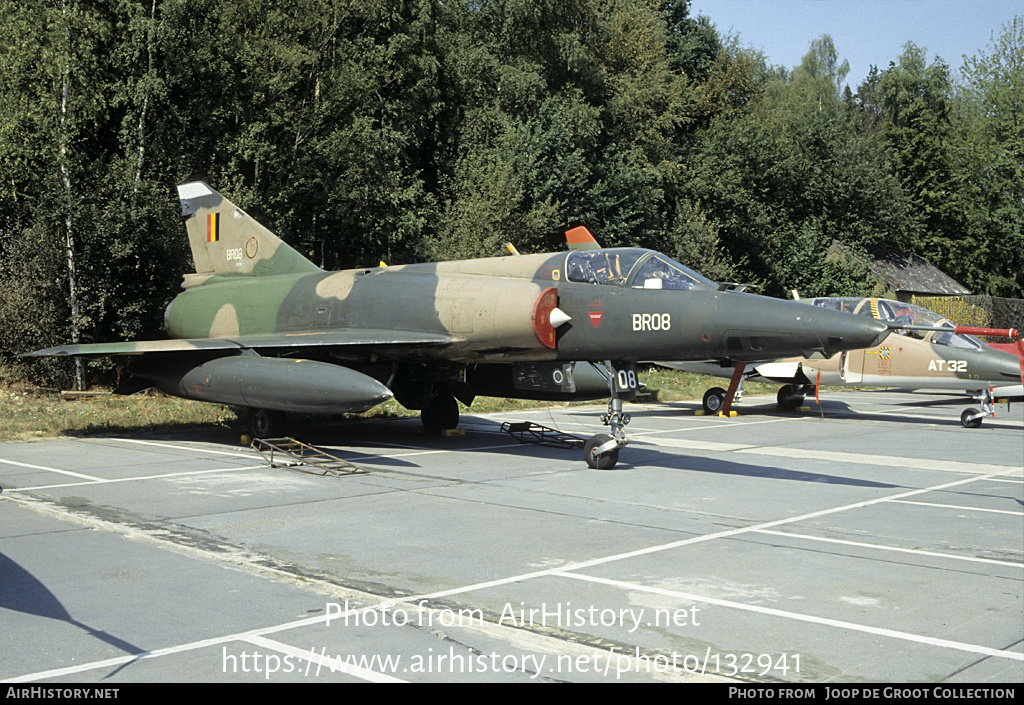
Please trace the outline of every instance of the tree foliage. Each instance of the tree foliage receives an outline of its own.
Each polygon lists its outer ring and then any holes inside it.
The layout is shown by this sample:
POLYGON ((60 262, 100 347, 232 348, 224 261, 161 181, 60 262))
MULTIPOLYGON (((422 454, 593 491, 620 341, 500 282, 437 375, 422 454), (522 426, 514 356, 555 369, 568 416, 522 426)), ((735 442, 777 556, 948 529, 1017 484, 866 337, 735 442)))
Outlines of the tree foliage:
POLYGON ((285 4, 238 0, 0 0, 0 240, 0 362, 16 367, 18 353, 51 343, 159 336, 160 314, 191 265, 177 210, 175 184, 204 178, 325 268, 502 254, 505 241, 526 252, 562 249, 564 229, 585 223, 605 245, 636 245, 660 249, 714 278, 751 281, 770 293, 853 294, 867 287, 864 271, 827 256, 836 239, 854 250, 898 249, 918 252, 978 292, 1021 297, 1024 243, 1023 19, 1014 19, 956 73, 912 43, 885 70, 876 70, 853 92, 845 84, 847 67, 831 37, 812 38, 802 64, 788 71, 692 12, 687 0, 299 0, 285 4))
POLYGON ((1018 17, 1004 27, 1001 35, 995 36, 987 49, 968 59, 963 70, 964 81, 957 95, 962 118, 959 128, 962 132, 954 147, 954 187, 962 199, 965 231, 978 252, 976 269, 964 273, 977 291, 1009 297, 1020 297, 1024 287, 1024 17, 1018 17))

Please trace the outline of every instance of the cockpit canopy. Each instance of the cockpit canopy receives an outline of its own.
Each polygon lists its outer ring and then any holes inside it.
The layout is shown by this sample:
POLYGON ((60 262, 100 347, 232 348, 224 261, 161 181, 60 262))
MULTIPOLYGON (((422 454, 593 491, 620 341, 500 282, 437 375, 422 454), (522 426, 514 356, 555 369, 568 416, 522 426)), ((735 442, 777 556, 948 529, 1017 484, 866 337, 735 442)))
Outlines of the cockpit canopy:
POLYGON ((699 288, 715 287, 714 282, 660 253, 640 248, 610 248, 606 249, 573 251, 567 255, 565 269, 567 279, 573 282, 648 289, 684 290, 699 288))
POLYGON ((911 326, 918 326, 947 328, 949 331, 919 331, 903 329, 895 329, 897 334, 920 339, 930 339, 931 344, 949 346, 972 350, 982 349, 983 344, 972 336, 955 333, 953 324, 936 313, 916 305, 885 299, 849 297, 819 298, 811 300, 811 305, 873 317, 883 321, 911 326))

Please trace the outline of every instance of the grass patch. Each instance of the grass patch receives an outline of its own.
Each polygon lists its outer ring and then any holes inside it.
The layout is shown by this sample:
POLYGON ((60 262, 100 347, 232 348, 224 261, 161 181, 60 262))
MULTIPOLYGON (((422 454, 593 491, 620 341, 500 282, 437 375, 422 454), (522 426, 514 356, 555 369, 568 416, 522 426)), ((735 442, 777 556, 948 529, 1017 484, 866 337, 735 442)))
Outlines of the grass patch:
MULTIPOLYGON (((224 428, 243 429, 245 421, 245 410, 223 405, 174 398, 154 391, 128 396, 104 394, 71 400, 63 398, 59 392, 20 383, 5 382, 0 374, 0 441, 20 440, 67 435, 165 432, 195 427, 219 426, 224 428)), ((640 378, 646 386, 636 400, 643 403, 700 400, 707 389, 714 386, 728 387, 728 380, 654 367, 641 369, 640 378)), ((465 413, 499 413, 541 408, 604 403, 599 402, 544 402, 479 396, 465 413)), ((365 413, 336 418, 393 418, 416 417, 420 412, 408 410, 391 400, 365 413)), ((776 393, 776 385, 745 383, 745 394, 776 393)))
MULTIPOLYGON (((638 402, 669 402, 701 400, 708 389, 715 387, 728 388, 730 379, 712 377, 652 366, 640 369, 640 379, 646 386, 639 396, 638 402)), ((742 387, 744 395, 776 394, 779 386, 771 384, 744 382, 742 387)))
POLYGON ((227 406, 197 402, 170 397, 156 392, 148 392, 130 396, 105 395, 73 400, 64 399, 55 391, 29 387, 25 385, 0 385, 0 441, 21 440, 66 435, 85 435, 115 433, 136 433, 169 430, 203 426, 231 426, 239 424, 239 417, 235 410, 227 406))

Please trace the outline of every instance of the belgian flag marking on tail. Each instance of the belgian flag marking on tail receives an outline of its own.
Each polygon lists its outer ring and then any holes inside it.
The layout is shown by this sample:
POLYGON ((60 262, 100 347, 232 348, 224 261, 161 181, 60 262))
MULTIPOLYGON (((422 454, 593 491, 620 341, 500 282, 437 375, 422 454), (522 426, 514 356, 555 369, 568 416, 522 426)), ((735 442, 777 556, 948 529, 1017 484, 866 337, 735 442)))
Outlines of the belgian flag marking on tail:
POLYGON ((209 213, 207 216, 207 242, 211 243, 219 241, 219 213, 209 213))

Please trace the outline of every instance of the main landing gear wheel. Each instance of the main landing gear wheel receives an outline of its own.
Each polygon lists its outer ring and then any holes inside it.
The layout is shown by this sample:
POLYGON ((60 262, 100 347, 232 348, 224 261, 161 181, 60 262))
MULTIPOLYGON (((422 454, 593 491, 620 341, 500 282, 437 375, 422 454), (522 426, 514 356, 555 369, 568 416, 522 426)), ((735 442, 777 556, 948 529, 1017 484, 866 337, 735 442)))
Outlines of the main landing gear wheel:
POLYGON ((283 436, 286 429, 286 417, 284 412, 262 409, 252 409, 248 419, 248 429, 252 438, 270 438, 283 436))
POLYGON ((964 428, 977 428, 981 426, 983 417, 982 413, 978 409, 968 408, 963 411, 961 415, 961 423, 964 428))
POLYGON ((617 462, 619 454, 619 448, 617 445, 611 450, 600 453, 597 452, 600 447, 614 440, 612 436, 607 434, 597 434, 586 441, 584 445, 584 454, 588 467, 595 469, 600 469, 604 470, 613 468, 617 462))
POLYGON ((799 388, 794 385, 787 384, 780 388, 777 394, 777 403, 780 409, 787 410, 793 410, 802 405, 804 401, 804 396, 800 393, 799 388))
POLYGON ((725 389, 717 387, 709 389, 705 392, 702 403, 705 413, 713 415, 718 413, 723 407, 727 393, 725 389))
POLYGON ((451 394, 442 394, 437 396, 421 409, 421 418, 425 431, 432 435, 439 435, 445 430, 455 429, 458 425, 460 414, 457 400, 451 394))

